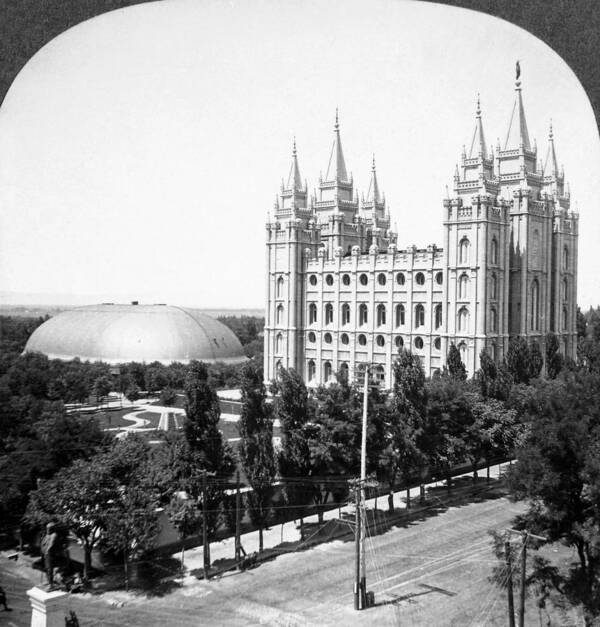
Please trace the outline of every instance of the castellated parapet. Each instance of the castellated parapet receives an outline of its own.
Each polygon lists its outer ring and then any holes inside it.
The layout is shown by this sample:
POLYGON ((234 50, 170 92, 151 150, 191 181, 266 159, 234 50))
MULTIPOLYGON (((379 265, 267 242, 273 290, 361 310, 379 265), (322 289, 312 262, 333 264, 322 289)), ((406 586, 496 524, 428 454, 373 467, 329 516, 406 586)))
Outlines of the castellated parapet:
POLYGON ((295 140, 288 180, 282 184, 274 206, 274 217, 267 222, 267 300, 265 330, 265 380, 276 378, 278 367, 295 368, 311 386, 332 382, 340 371, 353 380, 366 363, 374 364, 375 375, 386 388, 392 387, 392 367, 400 346, 418 355, 428 376, 443 369, 450 344, 456 345, 470 375, 479 368, 479 354, 485 349, 496 362, 505 356, 511 336, 520 336, 538 344, 543 355, 547 333, 556 333, 564 355, 576 357, 576 301, 578 214, 570 209, 570 193, 557 163, 551 127, 545 164, 538 162, 537 146, 530 143, 519 80, 505 145, 488 151, 478 100, 474 134, 468 151, 465 146, 454 174, 453 195, 443 200, 444 246, 397 248, 397 235, 391 224, 386 199, 380 189, 373 158, 368 194, 359 196, 345 163, 337 114, 331 151, 325 176, 319 176, 318 188, 309 194, 307 182, 301 180, 295 140))

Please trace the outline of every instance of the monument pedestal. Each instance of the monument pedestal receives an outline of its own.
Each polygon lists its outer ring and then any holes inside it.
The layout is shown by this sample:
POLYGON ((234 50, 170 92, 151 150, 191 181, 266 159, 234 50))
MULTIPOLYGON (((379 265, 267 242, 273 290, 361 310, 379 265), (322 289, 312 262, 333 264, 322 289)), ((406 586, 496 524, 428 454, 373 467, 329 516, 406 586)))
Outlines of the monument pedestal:
POLYGON ((46 591, 38 587, 34 587, 27 591, 32 608, 31 627, 64 627, 65 623, 65 618, 68 614, 67 601, 68 593, 59 590, 51 591, 46 591))

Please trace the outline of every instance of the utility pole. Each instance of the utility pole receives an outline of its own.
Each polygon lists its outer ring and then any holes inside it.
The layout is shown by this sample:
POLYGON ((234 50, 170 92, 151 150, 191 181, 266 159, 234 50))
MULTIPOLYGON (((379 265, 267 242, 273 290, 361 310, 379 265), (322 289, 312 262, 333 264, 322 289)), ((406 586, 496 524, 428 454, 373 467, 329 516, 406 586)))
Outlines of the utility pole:
POLYGON ((360 592, 361 572, 361 564, 360 560, 361 548, 360 544, 361 528, 361 513, 360 509, 361 505, 360 500, 361 493, 360 486, 360 482, 355 482, 355 502, 356 506, 355 517, 355 573, 354 596, 354 610, 361 610, 361 596, 360 592))
POLYGON ((370 372, 369 365, 365 365, 363 400, 362 430, 361 445, 361 470, 360 483, 361 487, 360 504, 365 514, 365 518, 360 528, 360 550, 361 560, 360 567, 361 571, 360 576, 360 588, 361 608, 366 608, 366 554, 365 547, 367 520, 366 519, 366 489, 366 456, 367 422, 368 397, 369 387, 369 376, 370 372))
POLYGON ((508 575, 507 582, 508 586, 507 590, 508 598, 508 611, 509 627, 515 627, 514 605, 513 592, 512 570, 510 541, 507 539, 504 544, 506 565, 508 570, 508 575))
POLYGON ((526 580, 526 568, 527 544, 530 537, 547 543, 547 538, 533 534, 526 530, 525 531, 510 529, 507 532, 516 534, 522 536, 522 553, 520 587, 519 612, 519 627, 524 627, 525 623, 525 602, 526 580))
POLYGON ((210 549, 208 544, 207 521, 207 474, 206 470, 202 470, 202 483, 203 517, 203 548, 204 570, 204 578, 208 580, 210 567, 210 549))
POLYGON ((239 470, 236 473, 236 516, 235 539, 235 561, 239 569, 240 563, 240 520, 240 483, 239 470))

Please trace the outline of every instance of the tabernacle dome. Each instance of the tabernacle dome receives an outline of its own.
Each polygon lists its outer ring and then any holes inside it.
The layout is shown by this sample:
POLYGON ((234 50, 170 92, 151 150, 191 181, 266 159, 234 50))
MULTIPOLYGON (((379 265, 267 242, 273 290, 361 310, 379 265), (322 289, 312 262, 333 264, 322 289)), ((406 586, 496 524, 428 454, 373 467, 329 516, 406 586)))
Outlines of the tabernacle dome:
POLYGON ((40 352, 52 359, 70 360, 76 358, 86 361, 101 361, 111 364, 127 363, 132 361, 149 363, 157 361, 167 365, 173 362, 187 363, 192 360, 211 362, 239 363, 246 359, 241 344, 233 332, 220 322, 197 310, 165 305, 139 305, 135 302, 130 305, 106 304, 81 307, 60 313, 45 322, 33 332, 26 345, 25 352, 40 352))

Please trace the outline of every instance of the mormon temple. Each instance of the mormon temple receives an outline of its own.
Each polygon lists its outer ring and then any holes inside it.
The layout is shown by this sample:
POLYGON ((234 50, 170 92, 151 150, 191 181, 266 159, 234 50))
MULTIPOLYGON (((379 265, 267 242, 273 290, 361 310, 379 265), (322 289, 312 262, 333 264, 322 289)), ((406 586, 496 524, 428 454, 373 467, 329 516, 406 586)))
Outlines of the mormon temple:
POLYGON ((377 378, 386 388, 392 387, 392 365, 402 345, 419 357, 428 376, 443 368, 451 343, 457 347, 470 376, 479 368, 479 355, 484 349, 495 361, 502 361, 511 337, 521 336, 545 353, 545 337, 551 332, 557 335, 564 355, 576 358, 576 331, 578 214, 570 209, 570 195, 562 169, 558 166, 551 124, 545 160, 538 160, 537 145, 530 142, 520 81, 517 73, 515 100, 504 145, 488 148, 478 99, 473 137, 468 151, 464 148, 454 174, 453 191, 443 202, 444 247, 397 249, 397 235, 390 228, 390 217, 373 162, 369 191, 361 201, 346 167, 337 115, 328 168, 310 197, 301 177, 295 143, 287 182, 282 184, 273 213, 266 226, 268 279, 267 284, 264 366, 266 381, 276 377, 278 368, 295 368, 310 386, 334 381, 337 372, 345 372, 352 381, 365 364, 372 364, 377 378))

